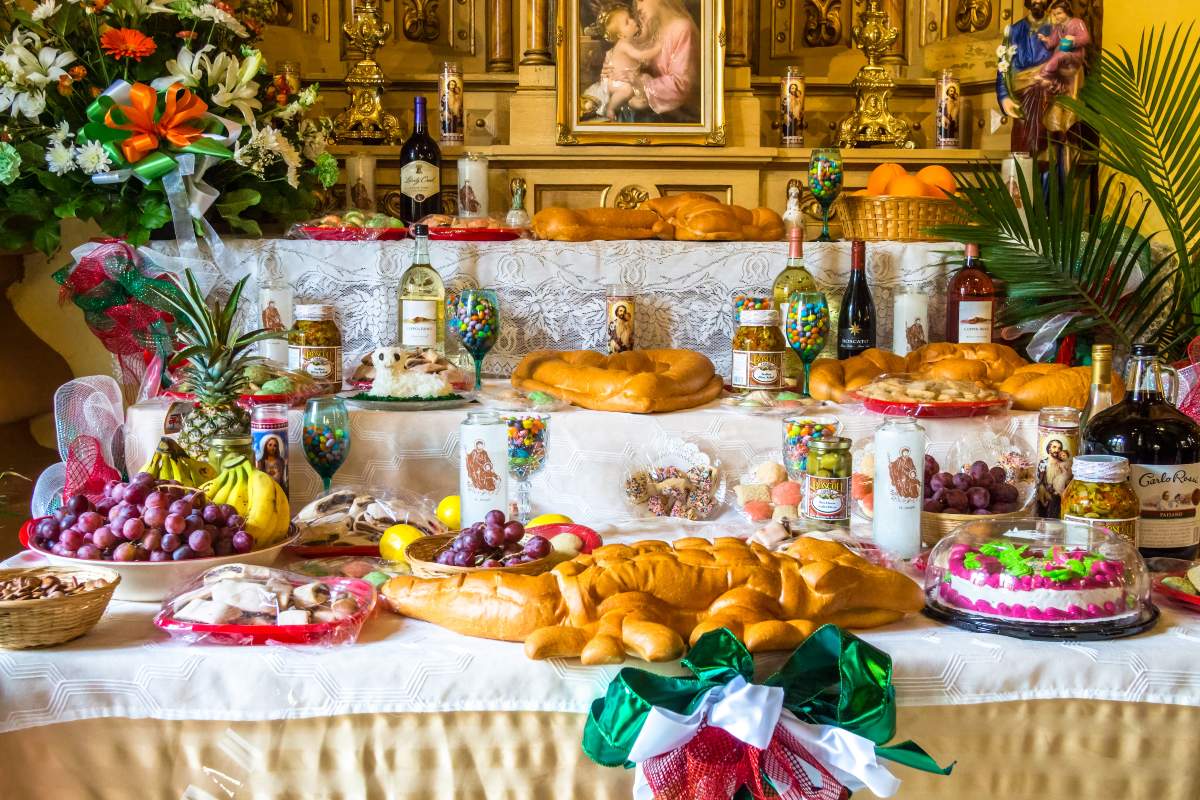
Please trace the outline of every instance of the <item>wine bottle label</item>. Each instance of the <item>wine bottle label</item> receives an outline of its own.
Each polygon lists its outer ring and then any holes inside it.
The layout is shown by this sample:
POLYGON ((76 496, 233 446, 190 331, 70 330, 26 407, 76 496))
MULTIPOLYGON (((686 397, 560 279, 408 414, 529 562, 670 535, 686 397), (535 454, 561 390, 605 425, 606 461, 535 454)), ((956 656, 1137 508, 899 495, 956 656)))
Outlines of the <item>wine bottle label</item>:
POLYGON ((1062 495, 1073 478, 1072 461, 1079 451, 1080 430, 1076 427, 1067 428, 1038 425, 1037 465, 1035 483, 1035 508, 1039 517, 1058 518, 1062 516, 1062 495))
POLYGON ((807 474, 805 480, 803 515, 807 518, 828 521, 845 521, 849 519, 849 498, 850 478, 825 477, 807 474))
POLYGON ((438 167, 427 162, 418 160, 404 165, 401 170, 401 193, 415 201, 420 202, 439 193, 440 189, 440 173, 438 167))
POLYGON ((1103 528, 1125 539, 1134 546, 1138 545, 1137 531, 1138 527, 1138 518, 1108 519, 1085 517, 1066 514, 1061 518, 1065 521, 1080 523, 1092 528, 1103 528))
POLYGON ((783 372, 783 353, 779 351, 740 351, 735 350, 732 354, 733 365, 731 382, 734 387, 757 390, 782 388, 783 372))
POLYGON ((325 346, 313 347, 289 346, 288 365, 290 369, 307 372, 317 383, 340 387, 342 382, 342 348, 325 346))
POLYGON ((1140 515, 1137 527, 1138 544, 1139 548, 1168 549, 1192 546, 1200 542, 1200 528, 1197 517, 1197 506, 1200 502, 1200 464, 1164 465, 1132 464, 1130 481, 1139 501, 1140 515))
POLYGON ((959 305, 958 338, 958 343, 992 343, 992 326, 994 307, 994 301, 990 300, 983 301, 961 301, 959 305))
POLYGON ((401 344, 406 347, 435 347, 437 336, 437 302, 432 300, 401 299, 401 344))

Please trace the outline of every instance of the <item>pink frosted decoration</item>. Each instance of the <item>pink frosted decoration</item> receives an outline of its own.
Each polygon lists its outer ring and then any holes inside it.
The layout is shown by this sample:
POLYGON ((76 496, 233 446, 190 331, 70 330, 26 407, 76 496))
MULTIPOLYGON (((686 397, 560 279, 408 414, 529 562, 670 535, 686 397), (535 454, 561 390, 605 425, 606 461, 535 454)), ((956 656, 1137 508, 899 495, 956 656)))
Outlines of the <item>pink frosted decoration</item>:
POLYGON ((1098 617, 1102 615, 1103 611, 1101 607, 1096 604, 1092 603, 1087 605, 1087 613, 1089 617, 1098 617))
POLYGON ((1103 607, 1106 613, 1110 615, 1115 614, 1117 609, 1116 604, 1112 601, 1105 602, 1103 607))
POLYGON ((999 588, 1000 582, 1000 577, 997 573, 993 573, 988 575, 985 582, 987 587, 994 588, 999 588))
POLYGON ((1042 610, 1033 606, 1027 607, 1027 618, 1033 620, 1041 620, 1045 619, 1045 615, 1043 614, 1042 610))
POLYGON ((1018 618, 1025 618, 1027 615, 1027 610, 1025 606, 1021 604, 1014 604, 1011 608, 1011 616, 1018 618))
POLYGON ((1079 606, 1074 604, 1070 604, 1067 609, 1067 616, 1074 619, 1080 619, 1085 617, 1084 609, 1079 606))
POLYGON ((1011 614, 1011 607, 1006 603, 1001 602, 996 604, 996 609, 997 613, 1007 616, 1011 614))
POLYGON ((975 606, 976 610, 982 613, 995 613, 995 610, 989 602, 981 598, 977 602, 975 606))

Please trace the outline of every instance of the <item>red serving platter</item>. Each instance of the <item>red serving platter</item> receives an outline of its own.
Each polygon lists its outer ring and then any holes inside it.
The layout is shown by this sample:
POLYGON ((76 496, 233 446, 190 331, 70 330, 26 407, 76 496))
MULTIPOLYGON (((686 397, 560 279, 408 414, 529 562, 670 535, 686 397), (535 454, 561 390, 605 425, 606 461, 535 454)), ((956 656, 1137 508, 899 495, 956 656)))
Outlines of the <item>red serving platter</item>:
POLYGON ((461 241, 510 241, 520 238, 522 231, 518 228, 458 228, 437 226, 430 228, 429 237, 432 240, 461 241))
POLYGON ((322 241, 370 241, 374 240, 391 241, 404 239, 408 233, 407 228, 328 227, 314 226, 301 226, 296 229, 306 237, 313 240, 322 241))
POLYGON ((1168 598, 1174 601, 1200 609, 1200 596, 1196 595, 1191 595, 1162 584, 1163 577, 1179 577, 1183 576, 1183 572, 1165 575, 1158 575, 1153 578, 1152 583, 1155 591, 1168 598))
POLYGON ((927 418, 961 418, 985 415, 1009 407, 1010 399, 1003 397, 988 401, 958 402, 905 402, 865 397, 853 392, 850 396, 853 401, 862 403, 867 410, 877 413, 888 415, 927 418))
POLYGON ((377 596, 374 587, 365 580, 348 578, 320 578, 321 582, 344 589, 359 600, 361 608, 358 613, 345 619, 329 623, 316 623, 305 625, 253 625, 207 624, 175 619, 165 608, 155 616, 154 624, 161 629, 170 632, 186 632, 206 635, 212 642, 237 645, 246 644, 261 645, 270 642, 285 644, 306 644, 333 643, 339 641, 342 634, 362 625, 374 608, 377 596))

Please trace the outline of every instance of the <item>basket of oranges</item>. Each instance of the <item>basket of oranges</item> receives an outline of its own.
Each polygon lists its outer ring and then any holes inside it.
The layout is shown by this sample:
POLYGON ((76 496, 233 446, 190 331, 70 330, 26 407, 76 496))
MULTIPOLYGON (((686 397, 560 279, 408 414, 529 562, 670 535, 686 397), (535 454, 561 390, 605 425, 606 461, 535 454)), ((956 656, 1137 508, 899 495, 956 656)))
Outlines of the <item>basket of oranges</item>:
POLYGON ((939 165, 930 165, 911 175, 901 164, 885 163, 877 167, 869 177, 866 189, 842 194, 838 201, 841 205, 839 213, 845 237, 870 241, 938 241, 929 231, 934 226, 965 221, 961 211, 952 197, 957 191, 957 182, 949 170, 939 165))

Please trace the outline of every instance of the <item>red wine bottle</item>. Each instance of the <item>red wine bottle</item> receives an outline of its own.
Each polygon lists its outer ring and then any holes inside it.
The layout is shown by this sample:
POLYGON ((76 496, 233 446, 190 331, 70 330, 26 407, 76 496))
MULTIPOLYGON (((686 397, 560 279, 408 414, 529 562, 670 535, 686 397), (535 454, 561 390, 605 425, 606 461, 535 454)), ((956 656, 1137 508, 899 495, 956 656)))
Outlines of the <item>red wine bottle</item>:
POLYGON ((418 95, 414 102, 414 125, 412 133, 402 146, 400 157, 401 170, 400 185, 401 192, 400 203, 401 217, 405 223, 411 224, 430 214, 441 213, 440 180, 440 150, 436 142, 428 135, 426 119, 426 99, 418 95))
POLYGON ((1139 552, 1145 557, 1167 557, 1191 560, 1196 558, 1200 534, 1200 426, 1175 408, 1162 391, 1163 375, 1170 373, 1158 360, 1158 347, 1148 344, 1135 344, 1132 349, 1128 389, 1122 401, 1097 414, 1088 421, 1081 435, 1083 453, 1122 456, 1130 461, 1130 483, 1139 500, 1140 509, 1136 535, 1139 552))
POLYGON ((946 307, 946 341, 953 343, 991 343, 993 339, 993 324, 995 319, 996 287, 983 262, 979 257, 979 246, 975 244, 965 244, 965 262, 949 283, 946 307))
POLYGON ((876 311, 867 281, 865 266, 865 242, 856 239, 852 242, 851 257, 851 272, 838 316, 837 339, 838 359, 844 359, 855 356, 876 345, 876 311))

